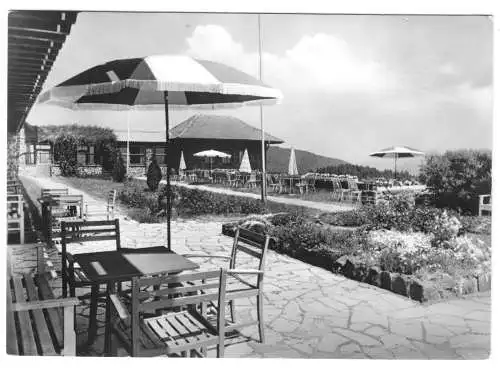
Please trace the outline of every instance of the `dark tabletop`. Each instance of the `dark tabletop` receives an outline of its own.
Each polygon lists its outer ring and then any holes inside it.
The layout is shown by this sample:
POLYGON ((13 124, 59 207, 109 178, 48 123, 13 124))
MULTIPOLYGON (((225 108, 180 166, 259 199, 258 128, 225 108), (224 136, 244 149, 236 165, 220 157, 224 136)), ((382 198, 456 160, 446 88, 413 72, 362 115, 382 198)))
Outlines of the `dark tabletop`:
POLYGON ((75 260, 86 275, 92 282, 100 283, 110 281, 125 281, 137 276, 151 275, 163 273, 178 273, 187 270, 199 269, 199 265, 187 259, 180 255, 170 251, 164 247, 160 246, 156 247, 131 249, 124 249, 117 251, 110 251, 93 253, 77 254, 73 256, 75 260))

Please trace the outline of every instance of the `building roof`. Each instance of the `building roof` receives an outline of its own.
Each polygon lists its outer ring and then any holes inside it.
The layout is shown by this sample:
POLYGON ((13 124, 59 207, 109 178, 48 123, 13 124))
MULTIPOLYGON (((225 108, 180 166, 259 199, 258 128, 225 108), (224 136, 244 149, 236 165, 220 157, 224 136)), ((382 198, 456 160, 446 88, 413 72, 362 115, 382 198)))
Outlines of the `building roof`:
MULTIPOLYGON (((260 130, 235 117, 228 116, 208 115, 196 114, 176 126, 170 130, 170 135, 171 139, 208 139, 231 140, 242 140, 261 141, 261 134, 260 130)), ((156 143, 165 141, 165 129, 151 130, 137 130, 137 128, 130 128, 130 142, 154 142, 156 143)), ((114 129, 118 141, 127 141, 128 134, 126 129, 114 129)), ((284 141, 265 132, 265 141, 275 145, 284 141)))
POLYGON ((40 92, 48 74, 77 17, 78 12, 70 11, 50 11, 16 10, 8 13, 8 130, 9 134, 19 130, 40 92))
MULTIPOLYGON (((210 139, 233 140, 248 140, 261 141, 261 131, 254 127, 237 118, 230 116, 208 115, 196 114, 172 128, 170 133, 171 138, 188 139, 210 139)), ((265 132, 265 141, 274 144, 282 143, 284 141, 265 132)))

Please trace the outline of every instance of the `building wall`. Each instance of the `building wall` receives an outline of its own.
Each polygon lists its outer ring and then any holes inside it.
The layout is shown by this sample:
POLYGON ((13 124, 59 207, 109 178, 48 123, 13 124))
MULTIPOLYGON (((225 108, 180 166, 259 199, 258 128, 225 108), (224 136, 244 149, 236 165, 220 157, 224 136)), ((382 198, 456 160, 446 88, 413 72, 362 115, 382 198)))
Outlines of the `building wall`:
MULTIPOLYGON (((184 154, 184 158, 186 163, 187 169, 210 169, 210 160, 205 158, 195 157, 193 154, 206 150, 212 149, 226 153, 231 154, 231 157, 227 162, 220 158, 212 159, 212 168, 238 169, 240 165, 245 149, 248 150, 251 165, 252 169, 260 169, 261 165, 261 145, 260 141, 228 140, 187 139, 177 140, 174 139, 169 153, 171 160, 171 168, 178 172, 180 162, 181 150, 184 154)), ((145 156, 143 164, 139 165, 135 164, 130 165, 129 173, 134 176, 144 176, 151 160, 151 157, 155 146, 164 146, 164 143, 134 143, 134 145, 142 145, 145 156)), ((119 146, 126 149, 126 142, 120 142, 119 146)), ((165 176, 166 171, 166 167, 161 165, 162 172, 165 176)), ((126 153, 122 155, 126 156, 126 153)))

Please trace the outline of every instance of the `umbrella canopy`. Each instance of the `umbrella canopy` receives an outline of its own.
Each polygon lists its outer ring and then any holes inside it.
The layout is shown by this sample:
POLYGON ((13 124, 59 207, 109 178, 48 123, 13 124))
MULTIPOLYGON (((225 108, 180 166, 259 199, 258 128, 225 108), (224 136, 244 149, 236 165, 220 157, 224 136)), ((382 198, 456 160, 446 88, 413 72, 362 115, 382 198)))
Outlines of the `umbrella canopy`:
POLYGON ((50 103, 73 109, 127 110, 131 107, 149 109, 161 108, 165 110, 165 118, 167 171, 166 175, 167 187, 167 228, 168 246, 171 250, 171 193, 169 153, 169 105, 180 106, 186 105, 198 107, 214 107, 238 106, 248 103, 264 104, 279 101, 282 96, 280 91, 272 88, 251 76, 233 68, 216 62, 195 59, 186 56, 170 55, 156 55, 147 57, 115 60, 91 68, 61 83, 38 97, 40 103, 50 103))
POLYGON ((169 106, 220 107, 229 107, 246 103, 274 103, 282 97, 281 92, 268 86, 251 76, 233 68, 216 62, 195 59, 187 56, 167 55, 154 55, 149 57, 115 60, 93 67, 61 83, 40 96, 39 102, 53 104, 74 109, 86 109, 123 110, 132 105, 136 109, 148 109, 163 108, 165 104, 163 92, 168 91, 169 106))
POLYGON ((369 154, 373 157, 386 158, 394 158, 394 176, 396 179, 397 171, 397 158, 410 158, 419 156, 423 156, 425 153, 415 149, 409 147, 401 146, 395 146, 383 149, 379 151, 369 154))
POLYGON ((239 169, 240 172, 249 173, 253 172, 252 171, 252 170, 247 149, 245 149, 244 153, 239 169))
POLYGON ((425 153, 412 148, 401 146, 393 146, 395 147, 386 148, 370 154, 370 156, 376 157, 403 158, 408 158, 425 155, 425 153))
POLYGON ((185 159, 184 158, 183 151, 181 151, 181 155, 180 159, 179 170, 186 170, 187 167, 186 166, 185 159))
POLYGON ((202 151, 194 154, 192 155, 199 157, 206 157, 213 158, 218 157, 225 158, 229 158, 232 156, 229 154, 225 153, 211 149, 211 150, 202 151))
POLYGON ((289 163, 288 170, 288 174, 291 175, 296 175, 298 174, 298 170, 296 160, 295 151, 293 147, 291 149, 289 163))

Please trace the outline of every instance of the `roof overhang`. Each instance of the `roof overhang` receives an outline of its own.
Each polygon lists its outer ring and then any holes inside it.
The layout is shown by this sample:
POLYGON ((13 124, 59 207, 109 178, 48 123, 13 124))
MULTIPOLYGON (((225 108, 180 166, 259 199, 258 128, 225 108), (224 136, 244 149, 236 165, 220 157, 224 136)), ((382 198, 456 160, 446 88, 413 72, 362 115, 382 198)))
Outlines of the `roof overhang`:
POLYGON ((8 133, 15 133, 21 128, 28 114, 37 98, 65 40, 76 20, 78 11, 50 11, 16 10, 10 12, 8 16, 8 133))

